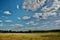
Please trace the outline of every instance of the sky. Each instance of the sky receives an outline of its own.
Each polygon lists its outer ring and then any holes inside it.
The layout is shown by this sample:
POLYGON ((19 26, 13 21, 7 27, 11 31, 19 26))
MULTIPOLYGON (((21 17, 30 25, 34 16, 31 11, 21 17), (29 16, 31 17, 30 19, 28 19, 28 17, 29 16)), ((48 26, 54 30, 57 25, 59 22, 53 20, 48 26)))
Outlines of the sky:
POLYGON ((52 30, 56 29, 60 29, 60 0, 0 0, 0 30, 7 30, 18 31, 22 31, 35 30, 51 30, 54 29, 52 30))

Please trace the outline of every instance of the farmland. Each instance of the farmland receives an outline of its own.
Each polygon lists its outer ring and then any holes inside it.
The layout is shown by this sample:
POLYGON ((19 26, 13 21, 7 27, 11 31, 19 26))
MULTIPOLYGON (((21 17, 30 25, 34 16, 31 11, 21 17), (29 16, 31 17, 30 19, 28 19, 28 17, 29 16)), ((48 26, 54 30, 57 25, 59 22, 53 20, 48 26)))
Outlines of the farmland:
POLYGON ((60 32, 49 32, 47 33, 0 33, 0 40, 60 40, 60 32))

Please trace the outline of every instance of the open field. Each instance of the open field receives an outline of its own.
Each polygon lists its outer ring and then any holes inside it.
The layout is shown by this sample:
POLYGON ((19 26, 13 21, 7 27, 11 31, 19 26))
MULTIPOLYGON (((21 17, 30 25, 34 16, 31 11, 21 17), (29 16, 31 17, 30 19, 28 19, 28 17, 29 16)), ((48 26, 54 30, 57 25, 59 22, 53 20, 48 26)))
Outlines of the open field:
POLYGON ((50 33, 0 33, 0 40, 60 40, 60 32, 55 32, 57 33, 53 32, 48 32, 50 33))

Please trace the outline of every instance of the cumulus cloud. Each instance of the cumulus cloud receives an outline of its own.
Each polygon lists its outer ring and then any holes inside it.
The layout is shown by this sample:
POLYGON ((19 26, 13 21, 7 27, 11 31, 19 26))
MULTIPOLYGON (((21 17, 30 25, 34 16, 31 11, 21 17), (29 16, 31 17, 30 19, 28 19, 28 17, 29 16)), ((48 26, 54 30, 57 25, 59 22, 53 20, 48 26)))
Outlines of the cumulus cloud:
POLYGON ((60 20, 56 20, 52 22, 48 21, 49 22, 44 22, 42 26, 39 27, 42 28, 44 30, 49 30, 56 29, 60 29, 60 20))
POLYGON ((13 25, 9 25, 15 27, 20 27, 25 25, 22 24, 11 24, 13 25))
MULTIPOLYGON (((58 0, 54 0, 54 1, 51 7, 47 7, 47 6, 42 7, 42 9, 40 9, 44 12, 42 13, 36 13, 32 16, 35 18, 41 19, 40 18, 46 19, 50 16, 57 16, 56 10, 57 11, 60 7, 60 2, 58 0)), ((34 11, 41 7, 45 2, 47 0, 25 0, 25 2, 23 4, 23 8, 26 9, 34 11)))
POLYGON ((47 6, 42 7, 42 9, 41 9, 43 12, 43 18, 46 18, 50 16, 57 16, 56 10, 57 11, 60 7, 60 2, 58 0, 54 0, 54 1, 51 7, 47 7, 47 6))
POLYGON ((53 12, 57 11, 60 7, 60 2, 58 0, 54 0, 54 1, 51 7, 46 7, 48 6, 42 7, 42 11, 45 12, 53 12))
POLYGON ((60 22, 60 20, 56 20, 55 22, 60 22))
POLYGON ((59 15, 60 17, 60 12, 59 15))
POLYGON ((0 24, 0 26, 3 26, 3 24, 0 24))
POLYGON ((5 18, 9 18, 6 16, 1 16, 1 17, 5 18))
MULTIPOLYGON (((44 6, 44 4, 46 0, 25 0, 23 4, 23 8, 26 9, 34 11, 41 7, 43 4, 44 6)), ((42 9, 41 10, 45 13, 52 13, 56 11, 60 8, 60 1, 58 0, 54 0, 54 1, 51 7, 47 7, 47 6, 42 7, 42 9)))
POLYGON ((31 21, 27 23, 25 24, 33 24, 34 22, 35 21, 31 21))
POLYGON ((44 22, 42 26, 41 24, 40 28, 39 26, 38 29, 45 30, 49 30, 56 29, 58 27, 54 26, 53 22, 47 21, 49 22, 44 22))
POLYGON ((29 21, 31 22, 27 22, 26 24, 34 26, 35 26, 39 23, 35 23, 34 21, 29 21))
POLYGON ((23 7, 22 8, 29 10, 35 11, 36 10, 42 6, 45 2, 47 0, 25 0, 23 4, 23 7))
POLYGON ((10 20, 5 20, 5 22, 6 22, 10 23, 14 21, 10 20))
POLYGON ((16 18, 19 20, 21 20, 21 18, 19 17, 16 18))
MULTIPOLYGON (((52 3, 51 7, 47 7, 47 6, 42 7, 41 11, 44 11, 41 13, 36 13, 32 16, 35 18, 41 19, 40 18, 46 19, 50 16, 57 16, 57 12, 56 12, 60 7, 60 1, 56 0, 54 0, 53 5, 52 3)), ((35 11, 43 5, 44 5, 44 4, 46 0, 25 0, 23 4, 23 8, 29 10, 35 11)))
POLYGON ((57 16, 57 13, 55 12, 47 12, 42 14, 44 15, 42 16, 44 20, 45 19, 48 18, 50 16, 57 16))
POLYGON ((17 5, 17 9, 20 9, 20 7, 21 6, 17 5))
POLYGON ((41 27, 44 28, 42 27, 48 28, 49 27, 48 24, 50 24, 50 21, 46 22, 45 21, 41 27))
POLYGON ((60 20, 56 20, 55 23, 55 25, 60 25, 60 20))
POLYGON ((0 20, 1 23, 3 21, 1 20, 0 20))
POLYGON ((28 16, 23 16, 22 19, 27 20, 31 18, 28 16))
POLYGON ((32 16, 35 18, 42 18, 42 15, 44 14, 40 13, 36 13, 32 16))
POLYGON ((4 11, 3 13, 7 15, 10 15, 12 13, 9 11, 4 11))
POLYGON ((55 12, 47 12, 43 13, 36 13, 32 16, 35 18, 40 19, 46 19, 50 16, 57 16, 57 13, 55 12))

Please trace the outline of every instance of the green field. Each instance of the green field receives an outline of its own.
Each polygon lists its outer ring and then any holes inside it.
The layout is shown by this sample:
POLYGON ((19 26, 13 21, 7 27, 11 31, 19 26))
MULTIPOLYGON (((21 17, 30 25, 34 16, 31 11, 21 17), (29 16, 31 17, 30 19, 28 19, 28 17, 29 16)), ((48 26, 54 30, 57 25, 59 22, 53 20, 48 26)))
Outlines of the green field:
POLYGON ((0 33, 0 40, 60 40, 60 36, 59 32, 51 32, 47 33, 0 33))

